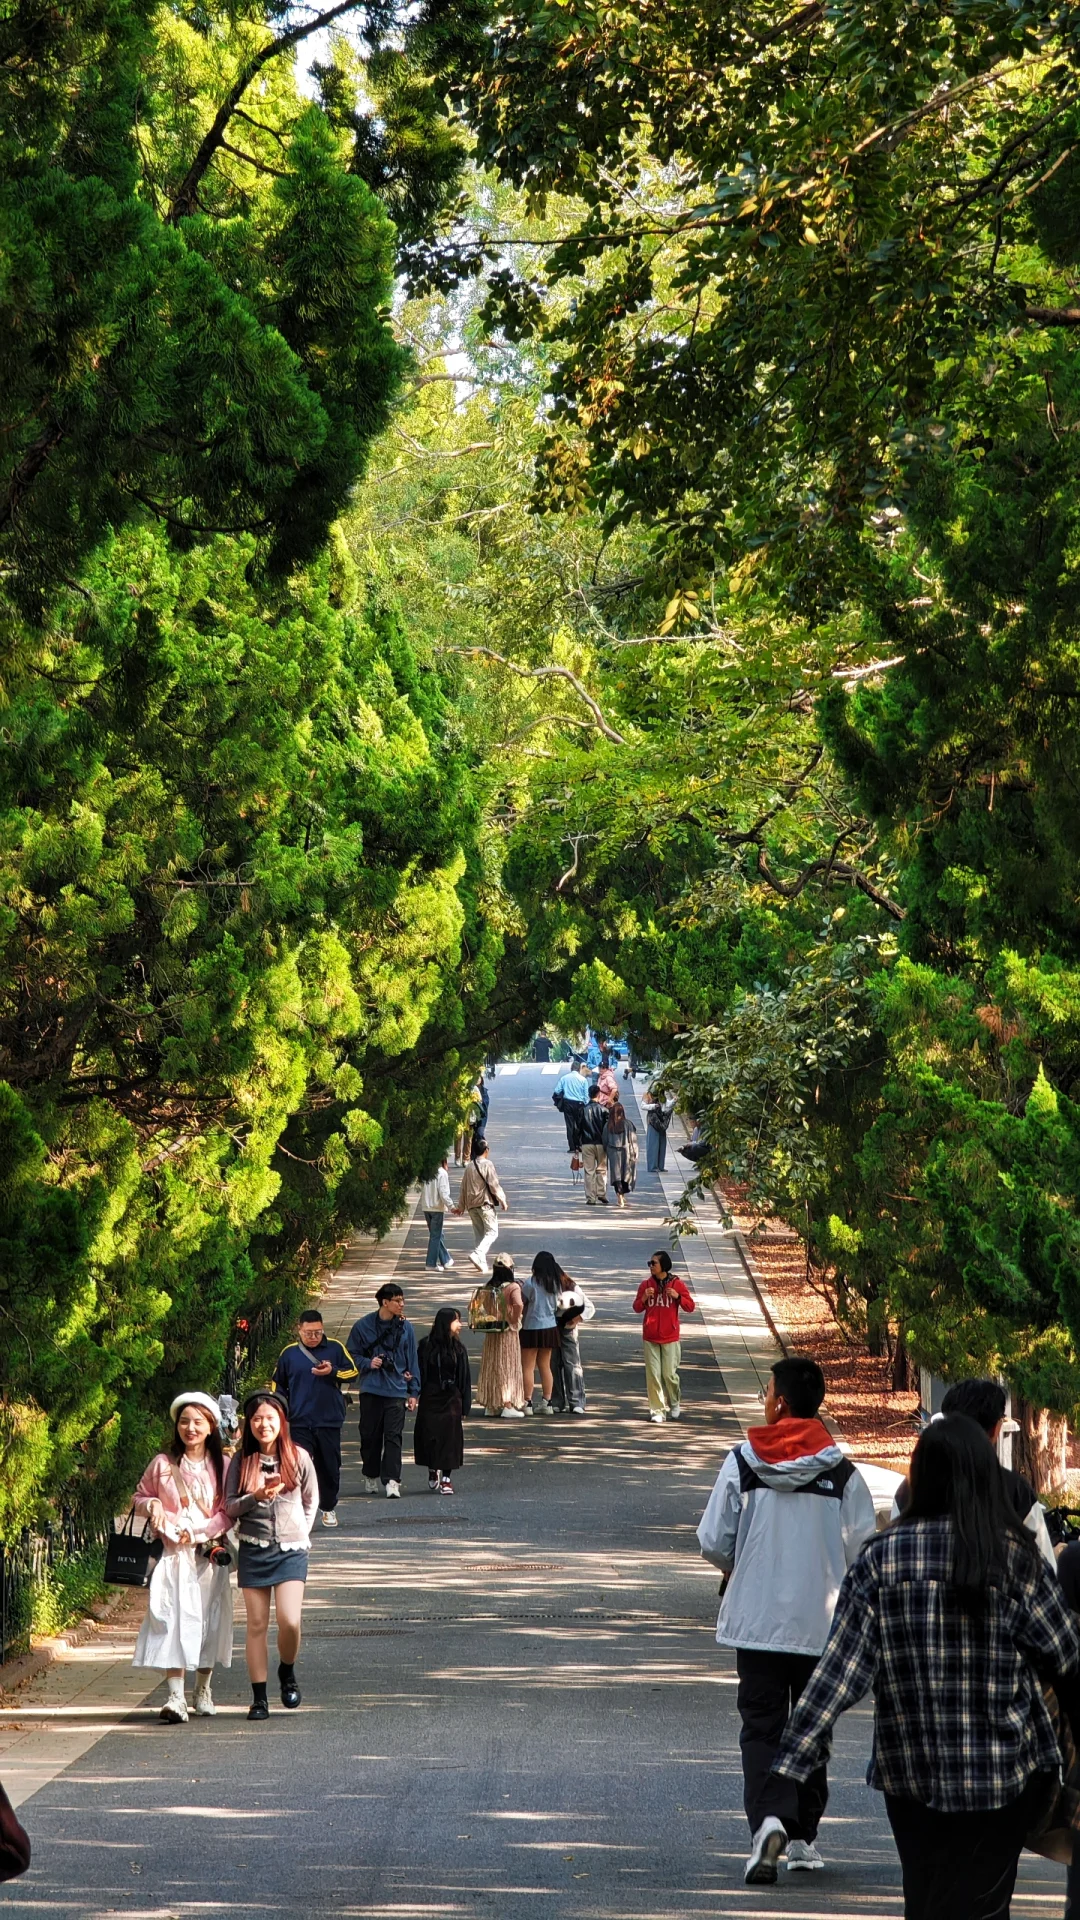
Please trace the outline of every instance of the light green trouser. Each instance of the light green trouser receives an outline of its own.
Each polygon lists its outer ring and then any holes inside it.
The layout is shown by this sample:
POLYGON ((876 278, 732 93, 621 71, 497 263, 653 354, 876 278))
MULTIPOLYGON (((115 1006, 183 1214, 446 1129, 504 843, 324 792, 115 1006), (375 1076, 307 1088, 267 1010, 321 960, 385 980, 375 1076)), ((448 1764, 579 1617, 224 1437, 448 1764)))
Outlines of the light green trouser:
POLYGON ((680 1403, 679 1367, 681 1359, 681 1342, 662 1344, 646 1341, 643 1343, 649 1404, 652 1412, 668 1412, 680 1403))

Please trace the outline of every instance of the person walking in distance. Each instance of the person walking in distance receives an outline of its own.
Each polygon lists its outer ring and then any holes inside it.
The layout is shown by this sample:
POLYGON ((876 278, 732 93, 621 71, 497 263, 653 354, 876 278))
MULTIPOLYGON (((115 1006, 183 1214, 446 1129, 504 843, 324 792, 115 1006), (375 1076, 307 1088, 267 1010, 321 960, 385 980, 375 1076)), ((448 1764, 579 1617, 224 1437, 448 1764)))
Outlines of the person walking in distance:
POLYGON ((602 1145, 607 1157, 608 1175, 616 1195, 616 1205, 623 1210, 627 1203, 627 1196, 636 1184, 638 1153, 637 1133, 621 1102, 616 1099, 609 1107, 602 1137, 602 1145))
POLYGON ((564 1118, 568 1151, 572 1154, 577 1151, 577 1132, 581 1110, 589 1099, 589 1083, 580 1069, 582 1063, 575 1057, 567 1068, 557 1080, 552 1093, 552 1101, 564 1118))
POLYGON ((578 1110, 576 1144, 583 1162, 586 1205, 608 1204, 607 1190, 607 1155, 603 1144, 609 1111, 598 1100, 598 1085, 594 1082, 589 1086, 589 1097, 586 1105, 578 1110))
POLYGON ((142 1476, 134 1496, 134 1512, 146 1519, 163 1546, 162 1556, 151 1577, 147 1609, 138 1636, 132 1666, 165 1670, 168 1694, 159 1718, 166 1723, 186 1723, 185 1672, 194 1671, 193 1712, 202 1717, 216 1713, 211 1690, 213 1666, 232 1666, 233 1606, 229 1575, 231 1558, 222 1541, 232 1522, 225 1506, 225 1465, 216 1404, 206 1393, 178 1394, 170 1408, 173 1429, 167 1449, 155 1455, 142 1476))
POLYGON ((430 1334, 419 1343, 418 1354, 421 1385, 414 1437, 414 1457, 417 1465, 428 1467, 429 1490, 447 1495, 453 1494, 452 1473, 464 1460, 463 1420, 471 1411, 471 1373, 468 1353, 460 1339, 461 1317, 455 1308, 443 1307, 437 1312, 430 1334))
POLYGON ((556 1303, 565 1276, 551 1252, 541 1251, 534 1257, 530 1278, 519 1283, 524 1301, 524 1314, 519 1336, 522 1362, 525 1413, 532 1416, 535 1372, 539 1368, 542 1392, 541 1413, 552 1415, 553 1361, 559 1342, 556 1317, 556 1303))
POLYGON ((570 1412, 580 1416, 585 1415, 587 1408, 585 1383, 579 1343, 579 1328, 583 1321, 591 1320, 595 1315, 595 1303, 562 1271, 561 1284, 556 1303, 556 1322, 560 1344, 553 1354, 553 1380, 552 1407, 556 1413, 570 1412))
POLYGON ((681 1341, 680 1311, 690 1313, 696 1310, 696 1304, 685 1283, 672 1272, 672 1261, 662 1249, 649 1258, 649 1276, 639 1285, 632 1310, 643 1315, 643 1343, 648 1399, 652 1424, 662 1424, 667 1419, 681 1419, 681 1389, 680 1385, 681 1341))
POLYGON ((1076 1735, 1080 1639, 1060 1585, 1007 1500, 998 1462, 983 1430, 964 1415, 952 1414, 927 1426, 916 1444, 910 1467, 910 1500, 900 1519, 870 1540, 842 1582, 827 1645, 790 1718, 773 1767, 773 1785, 790 1793, 824 1769, 837 1715, 874 1690, 874 1738, 867 1783, 881 1790, 901 1863, 906 1920, 1007 1920, 1024 1836, 1047 1816, 1059 1791, 1060 1751, 1042 1689, 1049 1682, 1076 1735))
POLYGON ((453 1209, 448 1173, 448 1155, 443 1155, 437 1168, 422 1184, 421 1205, 429 1231, 429 1241, 425 1263, 427 1270, 449 1270, 455 1265, 443 1240, 444 1215, 453 1209))
POLYGON ((238 1586, 243 1593, 247 1618, 246 1661, 253 1695, 248 1720, 267 1719, 268 1638, 271 1596, 274 1602, 279 1657, 278 1678, 282 1704, 289 1709, 299 1708, 302 1698, 294 1669, 300 1645, 302 1611, 311 1528, 318 1508, 319 1494, 316 1473, 310 1455, 293 1444, 284 1397, 268 1389, 247 1396, 240 1450, 230 1460, 225 1489, 227 1510, 239 1531, 238 1586))
POLYGON ((468 1213, 473 1226, 475 1241, 469 1260, 481 1274, 488 1273, 487 1256, 498 1235, 498 1209, 507 1210, 508 1203, 496 1170, 488 1156, 488 1144, 483 1136, 477 1135, 473 1143, 472 1158, 463 1175, 460 1187, 459 1204, 462 1210, 468 1213))
POLYGON ((642 1104, 646 1112, 646 1163, 648 1172, 665 1171, 666 1165, 667 1135, 675 1105, 675 1094, 661 1095, 654 1084, 642 1098, 642 1104))
POLYGON ((619 1098, 619 1089, 617 1077, 609 1062, 609 1058, 605 1054, 603 1064, 596 1075, 597 1096, 601 1104, 610 1109, 619 1098))
POLYGON ((377 1494, 382 1486, 388 1498, 401 1498, 402 1442, 406 1410, 415 1410, 420 1387, 418 1354, 413 1326, 405 1317, 405 1302, 401 1286, 387 1281, 376 1291, 377 1310, 356 1321, 345 1342, 359 1372, 361 1462, 365 1491, 377 1494))
POLYGON ((518 1418, 524 1415, 524 1392, 519 1332, 524 1312, 524 1300, 515 1276, 514 1260, 510 1254, 499 1252, 493 1259, 490 1289, 482 1288, 473 1296, 474 1304, 479 1298, 484 1308, 486 1326, 475 1399, 479 1411, 493 1417, 518 1418), (496 1316, 499 1324, 492 1324, 489 1315, 496 1316))
POLYGON ((343 1344, 326 1336, 321 1311, 308 1307, 299 1316, 297 1342, 285 1348, 279 1356, 271 1387, 288 1402, 291 1440, 311 1457, 317 1474, 323 1527, 336 1528, 341 1469, 341 1437, 347 1409, 340 1383, 357 1379, 357 1369, 343 1344))
POLYGON ((764 1422, 727 1454, 697 1532, 702 1554, 726 1574, 716 1633, 718 1644, 736 1651, 745 1809, 753 1841, 744 1877, 748 1884, 775 1883, 777 1858, 786 1847, 788 1868, 817 1869, 824 1865, 815 1843, 827 1799, 825 1754, 795 1782, 778 1779, 771 1773, 790 1712, 807 1684, 826 1641, 842 1580, 877 1525, 873 1501, 862 1475, 841 1452, 818 1416, 826 1390, 821 1368, 809 1358, 790 1356, 773 1365, 764 1403, 764 1422))

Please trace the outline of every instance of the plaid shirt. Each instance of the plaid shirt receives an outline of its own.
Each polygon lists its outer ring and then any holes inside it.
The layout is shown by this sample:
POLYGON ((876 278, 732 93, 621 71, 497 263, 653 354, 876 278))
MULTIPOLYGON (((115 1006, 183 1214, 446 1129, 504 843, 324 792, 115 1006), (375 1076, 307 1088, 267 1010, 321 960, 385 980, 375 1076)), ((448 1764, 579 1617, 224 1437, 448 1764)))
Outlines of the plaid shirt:
POLYGON ((1039 1680, 1074 1674, 1080 1665, 1080 1639, 1057 1580, 1041 1558, 1010 1541, 1002 1580, 988 1589, 982 1611, 966 1613, 951 1582, 951 1524, 946 1518, 897 1524, 869 1541, 841 1585, 829 1641, 787 1725, 774 1771, 801 1781, 828 1758, 834 1721, 873 1687, 875 1699, 874 1745, 867 1775, 868 1784, 943 1812, 983 1810, 1008 1804, 1036 1771, 1060 1772, 1060 1753, 1039 1680))

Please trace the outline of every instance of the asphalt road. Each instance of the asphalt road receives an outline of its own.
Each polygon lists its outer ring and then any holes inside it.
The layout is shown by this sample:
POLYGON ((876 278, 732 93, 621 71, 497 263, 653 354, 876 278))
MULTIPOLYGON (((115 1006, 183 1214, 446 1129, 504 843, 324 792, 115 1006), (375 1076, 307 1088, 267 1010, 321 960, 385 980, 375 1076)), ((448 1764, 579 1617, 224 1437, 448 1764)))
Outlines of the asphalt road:
MULTIPOLYGON (((629 1306, 649 1252, 666 1241, 658 1182, 644 1174, 630 1211, 588 1209, 569 1181, 561 1122, 550 1104, 551 1077, 526 1067, 495 1082, 488 1135, 512 1207, 499 1241, 525 1263, 546 1245, 595 1297, 599 1313, 582 1334, 590 1417, 467 1422, 466 1459, 453 1500, 428 1495, 424 1470, 408 1465, 400 1504, 361 1495, 355 1419, 350 1417, 340 1532, 316 1537, 300 1661, 303 1709, 249 1726, 240 1620, 235 1667, 216 1681, 219 1717, 171 1729, 157 1723, 157 1694, 20 1809, 36 1846, 33 1872, 0 1892, 0 1909, 56 1916, 285 1915, 460 1916, 462 1920, 655 1920, 713 1914, 873 1920, 902 1912, 897 1866, 878 1798, 863 1785, 870 1721, 864 1707, 840 1725, 822 1844, 826 1873, 783 1876, 777 1889, 746 1888, 733 1668, 713 1642, 717 1575, 700 1560, 693 1532, 725 1447, 737 1434, 705 1329, 689 1320, 684 1341, 684 1421, 657 1429, 647 1423, 639 1328, 629 1306)), ((411 1228, 397 1271, 421 1331, 437 1305, 468 1302, 468 1222, 449 1223, 458 1268, 433 1287, 423 1268, 424 1222, 411 1228)), ((1015 1911, 1036 1920, 1061 1913, 1062 1870, 1026 1861, 1015 1911)))

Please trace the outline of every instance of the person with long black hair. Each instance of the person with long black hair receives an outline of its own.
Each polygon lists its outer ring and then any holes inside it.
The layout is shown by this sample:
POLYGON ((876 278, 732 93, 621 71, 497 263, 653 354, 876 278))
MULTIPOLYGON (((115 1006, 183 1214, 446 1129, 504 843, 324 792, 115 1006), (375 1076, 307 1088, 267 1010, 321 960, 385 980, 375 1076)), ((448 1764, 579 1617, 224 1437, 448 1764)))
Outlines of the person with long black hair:
MULTIPOLYGON (((902 1866, 905 1920, 1006 1920, 1025 1834, 1040 1822, 1056 1795, 1061 1756, 1042 1686, 1048 1681, 1076 1726, 1080 1641, 1060 1586, 1007 1499, 995 1453, 982 1429, 964 1415, 951 1415, 926 1427, 911 1457, 909 1503, 899 1519, 868 1542, 842 1583, 828 1643, 789 1720, 773 1770, 779 1781, 803 1781, 827 1759, 834 1720, 873 1687, 876 1725, 867 1782, 881 1790, 902 1866)), ((776 1819, 765 1848, 774 1866, 787 1841, 782 1820, 776 1819)))
POLYGON ((221 1543, 231 1524, 224 1502, 225 1465, 216 1401, 202 1391, 179 1393, 170 1406, 173 1430, 167 1447, 152 1458, 135 1491, 134 1512, 148 1520, 164 1551, 151 1577, 147 1609, 136 1644, 132 1665, 138 1668, 165 1669, 168 1693, 159 1718, 170 1724, 186 1724, 185 1671, 195 1672, 193 1711, 201 1717, 216 1713, 210 1687, 214 1665, 232 1665, 233 1607, 229 1575, 231 1556, 221 1543))
POLYGON ((533 1259, 530 1278, 519 1282, 525 1305, 519 1336, 521 1351, 525 1413, 532 1416, 535 1373, 539 1369, 542 1394, 541 1411, 546 1415, 552 1415, 553 1361, 559 1342, 556 1313, 560 1293, 567 1278, 551 1252, 541 1250, 533 1259))
POLYGON ((310 1455, 291 1440, 286 1401, 272 1389, 251 1393, 245 1401, 241 1446, 230 1462, 226 1482, 226 1506, 239 1531, 238 1584, 244 1596, 247 1619, 246 1661, 253 1694, 248 1719, 267 1719, 268 1637, 271 1595, 275 1606, 279 1660, 278 1677, 282 1704, 289 1709, 299 1708, 302 1696, 295 1676, 311 1529, 320 1503, 316 1471, 310 1455))
POLYGON ((447 1495, 453 1494, 452 1473, 464 1460, 463 1419, 471 1410, 471 1373, 468 1352, 459 1338, 462 1322, 457 1309, 445 1306, 437 1311, 430 1334, 420 1341, 418 1349, 420 1391, 414 1433, 414 1458, 417 1465, 428 1467, 429 1490, 447 1495))

